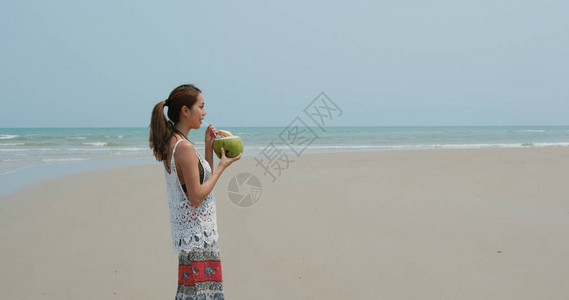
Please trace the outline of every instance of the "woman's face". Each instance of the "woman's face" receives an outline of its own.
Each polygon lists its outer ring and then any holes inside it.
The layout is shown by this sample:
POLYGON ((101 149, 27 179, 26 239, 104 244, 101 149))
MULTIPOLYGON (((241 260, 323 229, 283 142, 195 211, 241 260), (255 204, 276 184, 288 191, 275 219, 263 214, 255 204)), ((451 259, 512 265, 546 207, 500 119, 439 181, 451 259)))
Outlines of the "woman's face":
POLYGON ((191 110, 189 110, 190 114, 189 115, 189 119, 191 126, 191 128, 198 129, 200 128, 202 121, 206 114, 203 94, 202 96, 201 92, 198 96, 198 100, 193 105, 191 110))

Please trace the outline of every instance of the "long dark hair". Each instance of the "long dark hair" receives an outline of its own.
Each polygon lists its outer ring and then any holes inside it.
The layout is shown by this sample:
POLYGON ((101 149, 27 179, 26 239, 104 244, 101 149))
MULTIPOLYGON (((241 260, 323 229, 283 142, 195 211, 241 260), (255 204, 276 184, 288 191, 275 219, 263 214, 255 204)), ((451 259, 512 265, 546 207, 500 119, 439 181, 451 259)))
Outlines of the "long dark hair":
POLYGON ((191 109, 193 105, 197 102, 198 96, 201 92, 201 90, 192 84, 184 84, 177 87, 173 90, 165 101, 161 101, 155 105, 152 112, 150 124, 149 145, 153 152, 154 157, 159 161, 164 161, 166 158, 169 151, 169 143, 173 135, 177 133, 183 136, 174 126, 179 120, 181 108, 185 106, 191 109), (168 107, 167 115, 169 116, 167 120, 164 111, 164 107, 168 107))

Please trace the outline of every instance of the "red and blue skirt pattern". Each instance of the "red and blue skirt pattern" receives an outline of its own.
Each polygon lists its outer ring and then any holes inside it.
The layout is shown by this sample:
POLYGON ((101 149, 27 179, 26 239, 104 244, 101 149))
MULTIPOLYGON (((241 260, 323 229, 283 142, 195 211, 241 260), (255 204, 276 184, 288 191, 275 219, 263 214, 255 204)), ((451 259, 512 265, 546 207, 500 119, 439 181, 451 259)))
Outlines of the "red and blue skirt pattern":
POLYGON ((210 248, 211 249, 197 249, 190 252, 183 250, 179 253, 178 278, 178 284, 176 296, 175 300, 205 300, 210 299, 219 300, 223 300, 224 296, 222 282, 222 274, 219 250, 210 248))

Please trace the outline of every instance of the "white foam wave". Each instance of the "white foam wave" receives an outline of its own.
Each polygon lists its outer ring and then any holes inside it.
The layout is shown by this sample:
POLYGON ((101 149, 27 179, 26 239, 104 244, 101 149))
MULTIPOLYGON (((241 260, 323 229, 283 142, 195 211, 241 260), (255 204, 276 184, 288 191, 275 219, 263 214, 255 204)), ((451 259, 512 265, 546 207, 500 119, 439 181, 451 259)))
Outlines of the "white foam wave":
POLYGON ((113 150, 131 151, 150 151, 150 149, 148 148, 115 148, 113 150))
POLYGON ((73 151, 90 151, 88 152, 97 151, 150 151, 150 149, 148 148, 125 147, 124 148, 118 147, 117 147, 107 147, 103 148, 68 148, 64 150, 73 151))
MULTIPOLYGON (((559 142, 555 143, 507 143, 485 144, 431 144, 409 145, 315 145, 306 147, 306 151, 329 150, 343 150, 347 151, 354 150, 419 150, 442 149, 477 149, 500 148, 516 148, 539 147, 569 147, 569 142, 559 142)), ((266 147, 254 147, 245 147, 245 151, 262 151, 266 149, 266 151, 271 150, 266 147)), ((285 145, 274 146, 281 151, 291 151, 291 148, 285 145)), ((302 152, 303 147, 298 147, 297 150, 302 152)))
POLYGON ((25 143, 1 143, 0 146, 14 146, 25 145, 25 143))
POLYGON ((13 139, 18 137, 21 135, 0 135, 0 139, 2 140, 9 139, 13 139))
POLYGON ((14 152, 27 151, 31 151, 31 149, 0 149, 0 152, 14 152))
POLYGON ((515 132, 521 132, 536 133, 542 133, 546 131, 544 130, 535 130, 530 129, 526 130, 519 130, 515 132))
POLYGON ((84 145, 92 146, 96 146, 100 147, 101 146, 105 146, 109 144, 105 142, 93 142, 91 143, 81 143, 84 145))
POLYGON ((569 146, 569 142, 565 142, 567 143, 534 143, 533 145, 536 147, 565 147, 569 146))
POLYGON ((69 137, 65 139, 69 140, 83 140, 87 138, 88 137, 69 137))
POLYGON ((33 165, 29 165, 31 166, 25 166, 21 167, 11 170, 10 170, 0 173, 0 176, 6 175, 12 173, 28 168, 33 167, 33 165))
POLYGON ((33 148, 29 149, 25 148, 19 148, 15 149, 13 148, 11 149, 0 149, 0 152, 20 152, 39 151, 59 151, 62 149, 46 148, 33 148))
POLYGON ((78 161, 89 160, 86 158, 44 158, 46 159, 41 159, 41 161, 46 162, 57 162, 74 161, 78 161))

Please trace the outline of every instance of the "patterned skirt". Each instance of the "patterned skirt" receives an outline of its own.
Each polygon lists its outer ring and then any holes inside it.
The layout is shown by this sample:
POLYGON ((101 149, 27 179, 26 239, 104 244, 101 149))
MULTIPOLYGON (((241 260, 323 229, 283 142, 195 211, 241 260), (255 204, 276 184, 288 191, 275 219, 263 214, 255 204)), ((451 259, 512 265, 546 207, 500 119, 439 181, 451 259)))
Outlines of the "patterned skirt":
POLYGON ((182 250, 179 254, 178 279, 178 283, 176 296, 175 300, 204 300, 208 299, 223 300, 224 296, 222 284, 222 274, 219 249, 196 249, 189 252, 182 250))

